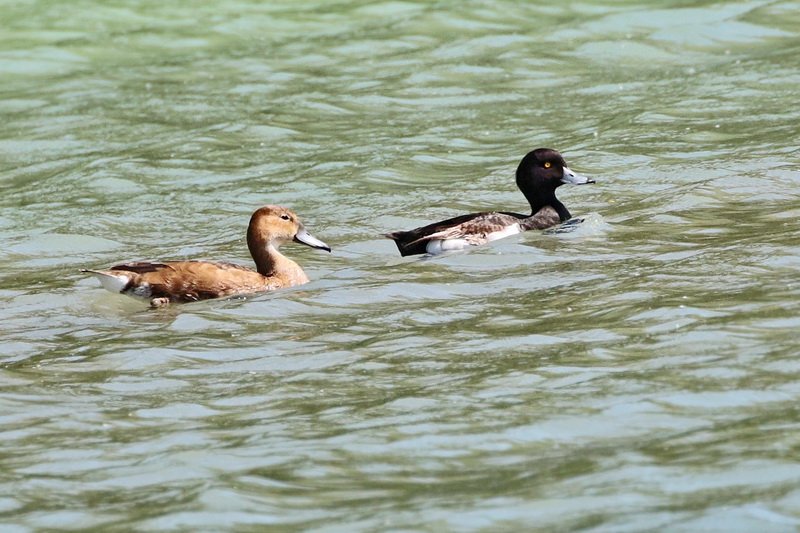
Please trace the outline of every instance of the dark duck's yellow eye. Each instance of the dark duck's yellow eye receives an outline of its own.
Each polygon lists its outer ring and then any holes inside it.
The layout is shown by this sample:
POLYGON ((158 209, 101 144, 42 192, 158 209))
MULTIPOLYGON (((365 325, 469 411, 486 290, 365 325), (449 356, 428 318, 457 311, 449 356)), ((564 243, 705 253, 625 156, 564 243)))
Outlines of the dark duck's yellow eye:
POLYGON ((551 167, 551 163, 549 162, 545 162, 543 166, 545 167, 543 168, 549 168, 551 167))

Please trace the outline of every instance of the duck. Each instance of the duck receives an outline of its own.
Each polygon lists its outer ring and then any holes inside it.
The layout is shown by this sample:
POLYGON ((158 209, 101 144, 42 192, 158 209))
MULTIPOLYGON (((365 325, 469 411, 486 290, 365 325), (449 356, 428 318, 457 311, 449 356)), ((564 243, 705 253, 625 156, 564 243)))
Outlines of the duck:
POLYGON ((572 216, 566 206, 556 198, 555 190, 563 184, 581 185, 595 183, 595 180, 571 170, 558 150, 547 148, 538 148, 526 154, 520 162, 516 171, 516 184, 530 204, 531 214, 527 215, 511 212, 482 212, 463 215, 409 230, 386 233, 385 237, 393 240, 402 256, 425 254, 434 255, 480 245, 532 229, 540 230, 549 228, 570 220, 572 216))
POLYGON ((279 246, 290 241, 331 252, 331 247, 307 232, 296 213, 282 206, 268 205, 258 209, 252 214, 247 231, 247 244, 256 266, 255 270, 245 266, 231 263, 194 260, 155 262, 134 262, 116 265, 104 270, 81 269, 82 272, 94 275, 104 288, 112 292, 150 300, 151 307, 159 307, 173 303, 181 303, 232 296, 251 294, 305 284, 310 280, 301 267, 278 251, 279 246))

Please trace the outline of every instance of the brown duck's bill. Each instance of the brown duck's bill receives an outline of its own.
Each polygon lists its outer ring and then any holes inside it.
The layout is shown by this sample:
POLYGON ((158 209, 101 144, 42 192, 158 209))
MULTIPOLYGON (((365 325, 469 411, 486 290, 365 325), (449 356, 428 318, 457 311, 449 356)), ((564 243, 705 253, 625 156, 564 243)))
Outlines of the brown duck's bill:
POLYGON ((564 166, 563 169, 563 174, 561 179, 562 183, 576 185, 588 184, 592 184, 596 183, 595 180, 591 179, 586 176, 576 173, 568 167, 564 166))
POLYGON ((293 240, 311 247, 325 250, 331 253, 331 248, 327 244, 311 235, 302 227, 301 227, 296 234, 293 240))

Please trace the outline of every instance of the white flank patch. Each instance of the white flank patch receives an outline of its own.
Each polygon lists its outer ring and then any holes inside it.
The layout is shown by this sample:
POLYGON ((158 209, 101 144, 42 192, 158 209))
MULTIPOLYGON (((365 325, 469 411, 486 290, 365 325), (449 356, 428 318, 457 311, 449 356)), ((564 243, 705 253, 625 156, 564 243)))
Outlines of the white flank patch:
POLYGON ((121 293, 127 284, 128 282, 128 277, 124 275, 113 275, 96 272, 92 272, 106 290, 116 293, 121 293))
POLYGON ((427 243, 426 248, 428 254, 435 255, 451 251, 461 250, 470 246, 466 239, 449 239, 445 240, 432 240, 427 243))
POLYGON ((502 230, 490 233, 486 235, 487 241, 492 241, 504 238, 509 236, 514 235, 521 233, 521 229, 519 224, 514 224, 509 226, 508 226, 502 230))
POLYGON ((441 239, 433 240, 429 241, 426 247, 427 254, 435 255, 452 251, 462 250, 469 247, 493 241, 517 234, 521 233, 521 228, 519 224, 512 224, 499 231, 486 234, 484 242, 472 242, 467 238, 441 239))

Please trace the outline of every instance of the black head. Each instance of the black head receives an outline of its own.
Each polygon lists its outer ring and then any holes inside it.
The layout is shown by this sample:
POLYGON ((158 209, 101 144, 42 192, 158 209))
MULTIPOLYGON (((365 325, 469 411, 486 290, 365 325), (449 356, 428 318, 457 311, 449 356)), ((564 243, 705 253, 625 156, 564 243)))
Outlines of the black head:
POLYGON ((569 217, 569 213, 563 205, 555 198, 555 190, 564 183, 579 184, 595 183, 591 179, 576 173, 569 168, 559 152, 548 148, 539 148, 530 152, 521 160, 516 173, 516 184, 528 200, 534 214, 544 206, 551 205, 556 209, 563 220, 569 217))
POLYGON ((554 190, 562 184, 563 168, 567 166, 562 156, 558 151, 546 148, 540 148, 530 152, 521 160, 516 173, 516 178, 517 186, 522 190, 533 188, 548 188, 554 190))

